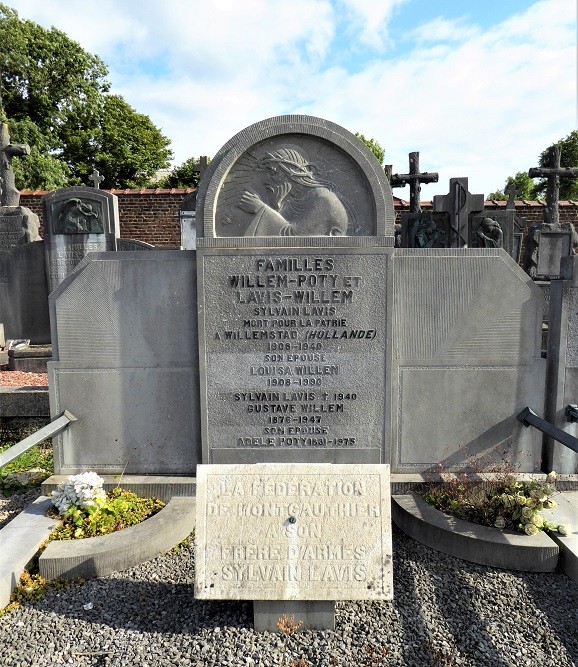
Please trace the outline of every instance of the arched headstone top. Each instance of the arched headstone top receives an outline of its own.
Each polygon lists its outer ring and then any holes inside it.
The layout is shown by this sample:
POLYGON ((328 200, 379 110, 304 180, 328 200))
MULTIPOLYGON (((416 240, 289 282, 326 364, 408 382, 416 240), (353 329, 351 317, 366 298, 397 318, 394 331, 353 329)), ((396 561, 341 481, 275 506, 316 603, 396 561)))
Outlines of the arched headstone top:
POLYGON ((227 142, 212 160, 199 188, 197 200, 197 215, 202 217, 205 238, 244 238, 244 245, 252 245, 256 238, 268 237, 267 244, 274 245, 274 238, 301 237, 299 243, 309 244, 303 237, 315 237, 317 244, 324 238, 334 244, 347 237, 390 237, 393 244, 394 228, 394 213, 391 189, 383 170, 370 150, 352 133, 329 121, 309 116, 290 115, 271 118, 247 127, 227 142))

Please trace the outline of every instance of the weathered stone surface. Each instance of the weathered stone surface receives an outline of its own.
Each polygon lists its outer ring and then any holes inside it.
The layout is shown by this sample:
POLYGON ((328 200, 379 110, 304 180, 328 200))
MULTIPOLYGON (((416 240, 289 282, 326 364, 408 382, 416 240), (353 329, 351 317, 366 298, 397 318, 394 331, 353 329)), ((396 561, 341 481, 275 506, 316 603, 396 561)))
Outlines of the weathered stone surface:
MULTIPOLYGON (((578 438, 578 423, 569 420, 565 413, 565 406, 578 403, 578 258, 572 256, 562 259, 562 279, 550 281, 550 300, 548 350, 547 357, 549 390, 546 398, 545 419, 578 438)), ((545 466, 549 469, 561 473, 578 473, 578 454, 550 438, 547 439, 545 466)))
POLYGON ((392 599, 392 578, 389 465, 270 464, 252 465, 202 465, 197 468, 197 504, 195 596, 204 599, 302 600, 337 600, 392 599))
POLYGON ((336 463, 389 462, 389 394, 387 387, 390 329, 390 248, 346 250, 328 248, 314 253, 303 249, 249 250, 199 249, 201 360, 204 461, 211 463, 273 461, 331 462, 336 463))
MULTIPOLYGON (((227 142, 212 160, 199 187, 196 209, 204 224, 204 236, 210 238, 244 237, 244 246, 260 245, 259 237, 268 237, 268 245, 286 245, 289 237, 329 237, 333 246, 337 237, 387 236, 393 246, 394 219, 391 189, 378 162, 366 146, 347 130, 326 120, 308 116, 282 116, 265 120, 248 127, 227 142)), ((237 238, 234 247, 239 247, 237 238)))
POLYGON ((51 295, 53 360, 49 365, 52 416, 57 416, 67 409, 78 419, 64 434, 55 438, 55 472, 65 474, 87 470, 105 473, 158 474, 193 474, 200 457, 200 424, 198 403, 197 320, 195 296, 196 286, 196 266, 194 252, 155 250, 90 255, 51 295))
POLYGON ((43 197, 43 213, 45 224, 46 269, 49 292, 52 292, 79 263, 89 253, 116 249, 116 241, 119 237, 118 198, 110 193, 93 188, 81 187, 74 187, 57 190, 43 197))
POLYGON ((543 405, 545 388, 545 360, 541 359, 542 292, 502 249, 431 250, 426 253, 409 250, 395 250, 394 261, 392 396, 393 441, 391 462, 393 472, 415 472, 436 469, 440 464, 449 469, 463 465, 473 457, 483 455, 482 466, 498 465, 504 458, 522 473, 540 469, 541 435, 524 428, 515 417, 526 406, 543 405))

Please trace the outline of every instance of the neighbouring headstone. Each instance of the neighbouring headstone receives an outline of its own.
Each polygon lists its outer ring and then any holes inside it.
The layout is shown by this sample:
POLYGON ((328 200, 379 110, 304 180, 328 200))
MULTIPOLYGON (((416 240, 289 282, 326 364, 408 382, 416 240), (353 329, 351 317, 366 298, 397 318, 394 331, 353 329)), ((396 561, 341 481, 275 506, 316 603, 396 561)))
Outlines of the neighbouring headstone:
POLYGON ((116 244, 119 237, 118 204, 116 195, 95 188, 75 187, 56 190, 43 197, 44 229, 45 237, 46 269, 49 292, 52 292, 88 253, 110 250, 116 250, 116 244))
POLYGON ((550 155, 550 166, 531 168, 527 174, 531 177, 545 177, 547 181, 547 190, 546 207, 544 211, 544 223, 530 226, 526 239, 526 250, 524 258, 524 268, 534 280, 548 280, 560 277, 560 262, 562 258, 574 254, 578 245, 578 234, 572 223, 559 223, 559 196, 560 178, 564 176, 578 177, 578 168, 568 168, 560 166, 561 147, 556 145, 551 148, 550 155))
POLYGON ((277 631, 276 623, 287 610, 288 601, 376 600, 391 600, 393 595, 389 465, 294 464, 227 465, 202 465, 197 467, 197 507, 195 581, 195 597, 203 599, 278 601, 264 606, 264 613, 256 613, 257 630, 277 631))
POLYGON ((485 211, 483 214, 471 216, 469 238, 471 247, 486 248, 502 248, 518 263, 520 259, 522 232, 526 225, 526 221, 516 216, 515 209, 485 211))
POLYGON ((209 463, 294 462, 376 463, 388 460, 389 436, 386 427, 389 398, 386 386, 390 318, 389 277, 394 215, 390 188, 380 167, 366 146, 346 130, 319 118, 287 116, 255 124, 232 139, 211 162, 198 196, 197 214, 204 222, 204 238, 198 239, 202 402, 204 461, 209 463))
POLYGON ((47 342, 49 328, 46 292, 43 282, 44 267, 39 232, 40 223, 38 216, 29 209, 19 205, 20 195, 15 186, 12 158, 27 156, 31 150, 28 145, 11 144, 7 124, 2 123, 0 127, 0 313, 5 325, 7 338, 27 338, 37 343, 47 342))
POLYGON ((443 229, 438 215, 438 222, 434 220, 433 214, 422 214, 420 196, 422 183, 433 183, 438 181, 439 174, 435 172, 419 172, 419 152, 410 152, 409 157, 409 164, 410 168, 408 174, 395 174, 388 177, 392 188, 410 186, 410 210, 402 214, 399 231, 396 235, 396 247, 420 247, 424 248, 437 247, 445 247, 447 235, 447 230, 443 229))
POLYGON ((449 236, 445 247, 467 247, 470 243, 470 216, 484 210, 485 196, 481 194, 471 194, 468 189, 468 178, 450 178, 449 191, 447 195, 437 195, 433 197, 433 213, 445 213, 449 219, 449 236))
POLYGON ((181 204, 179 216, 180 220, 181 238, 181 247, 186 250, 195 250, 197 246, 197 238, 202 236, 203 231, 197 220, 196 211, 197 191, 196 191, 185 196, 181 204))

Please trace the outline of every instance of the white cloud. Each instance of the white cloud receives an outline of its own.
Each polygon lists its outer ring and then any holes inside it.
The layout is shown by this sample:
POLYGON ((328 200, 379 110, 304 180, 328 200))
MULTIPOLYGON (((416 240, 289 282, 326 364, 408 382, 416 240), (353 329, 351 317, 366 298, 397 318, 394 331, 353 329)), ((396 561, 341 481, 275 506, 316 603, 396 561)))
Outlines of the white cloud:
POLYGON ((320 116, 379 140, 387 148, 386 161, 397 171, 407 170, 407 152, 421 150, 421 168, 440 173, 439 185, 423 186, 424 199, 446 191, 449 177, 469 176, 471 191, 487 193, 503 185, 507 176, 535 165, 541 150, 576 128, 576 11, 567 0, 542 0, 486 31, 460 17, 438 18, 414 30, 412 49, 403 54, 387 53, 377 58, 374 46, 382 44, 392 11, 410 11, 411 3, 340 0, 261 0, 200 2, 189 0, 124 0, 103 0, 97 5, 78 0, 68 1, 65 13, 57 0, 20 0, 18 12, 48 26, 57 17, 58 27, 109 63, 114 92, 119 93, 140 112, 145 113, 171 138, 177 165, 192 155, 213 154, 237 131, 267 117, 287 113, 307 113, 320 116), (369 61, 357 64, 353 75, 338 63, 364 43, 371 45, 369 61), (146 58, 148 70, 137 70, 139 59, 146 58), (339 28, 352 18, 346 37, 339 28), (451 41, 458 27, 463 41, 451 41), (331 60, 336 47, 343 59, 331 60))

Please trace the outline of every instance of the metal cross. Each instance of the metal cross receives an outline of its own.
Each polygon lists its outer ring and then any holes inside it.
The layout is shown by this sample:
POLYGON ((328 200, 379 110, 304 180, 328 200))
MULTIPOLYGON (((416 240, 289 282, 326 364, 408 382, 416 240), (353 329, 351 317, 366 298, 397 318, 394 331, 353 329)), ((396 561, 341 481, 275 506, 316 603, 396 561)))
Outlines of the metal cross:
POLYGON ((438 182, 439 173, 433 172, 426 172, 420 173, 419 168, 419 152, 411 152, 409 155, 409 174, 395 174, 391 176, 390 180, 392 188, 399 187, 403 187, 409 184, 410 188, 410 213, 417 214, 421 212, 420 195, 422 183, 433 183, 438 182))
POLYGON ((560 176, 567 176, 578 177, 578 168, 564 167, 560 167, 561 151, 560 145, 553 145, 550 150, 550 167, 538 167, 529 169, 528 174, 531 178, 540 177, 547 177, 547 185, 546 208, 544 212, 544 219, 546 223, 559 225, 559 208, 558 204, 559 198, 560 176))

